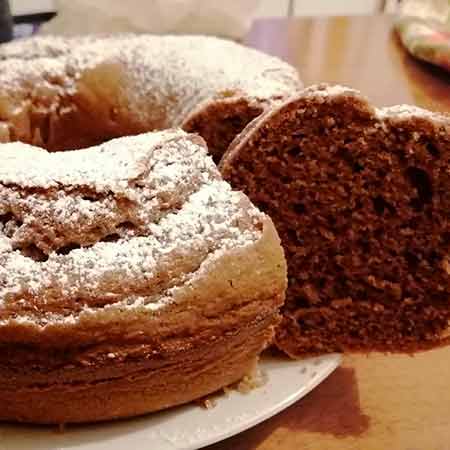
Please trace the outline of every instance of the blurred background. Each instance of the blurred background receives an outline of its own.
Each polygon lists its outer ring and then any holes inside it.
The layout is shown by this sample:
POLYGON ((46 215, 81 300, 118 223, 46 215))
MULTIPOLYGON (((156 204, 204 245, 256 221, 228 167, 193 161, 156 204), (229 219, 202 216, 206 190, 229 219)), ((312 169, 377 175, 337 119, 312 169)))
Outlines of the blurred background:
MULTIPOLYGON (((212 35, 233 39, 283 58, 297 67, 309 82, 307 73, 311 73, 311 81, 323 80, 337 82, 345 78, 338 75, 353 64, 352 73, 360 72, 371 67, 368 61, 380 58, 379 47, 384 43, 390 43, 386 48, 386 60, 381 67, 390 67, 396 60, 390 55, 392 46, 399 42, 414 58, 435 65, 450 74, 450 0, 207 0, 0 0, 0 42, 5 42, 14 38, 26 37, 36 33, 67 35, 120 32, 186 34, 190 33, 212 35), (324 64, 332 65, 333 72, 325 76, 323 72, 324 64)), ((384 83, 389 83, 388 77, 383 76, 384 83)))
MULTIPOLYGON (((415 73, 418 66, 410 65, 406 54, 450 74, 450 0, 195 0, 0 0, 0 43, 15 38, 26 37, 36 33, 67 35, 120 32, 186 34, 190 33, 212 35, 233 39, 284 59, 297 67, 306 84, 322 81, 337 83, 346 81, 357 87, 368 85, 376 102, 381 92, 387 92, 394 79, 389 76, 390 70, 395 80, 397 73, 392 69, 398 64, 415 73), (383 76, 378 78, 379 71, 383 71, 383 76)), ((442 104, 443 92, 439 91, 431 100, 422 101, 415 96, 413 100, 433 109, 442 104)), ((449 83, 446 74, 443 79, 445 90, 449 83)), ((428 74, 430 66, 423 66, 428 74)))
POLYGON ((39 30, 46 33, 71 34, 108 31, 126 31, 166 33, 199 33, 220 35, 236 39, 242 39, 254 21, 263 18, 376 15, 402 13, 407 15, 433 17, 445 22, 450 16, 450 0, 244 0, 211 1, 207 0, 128 0, 124 2, 120 0, 8 0, 0 0, 0 15, 2 22, 0 29, 2 42, 13 37, 25 37, 39 30))
MULTIPOLYGON (((241 37, 250 21, 266 17, 342 15, 360 15, 390 13, 395 13, 398 9, 400 2, 395 0, 254 0, 220 2, 216 1, 176 0, 167 1, 155 0, 129 1, 125 2, 106 0, 9 0, 10 9, 15 23, 14 34, 19 37, 28 35, 36 31, 37 27, 57 14, 65 16, 71 15, 74 19, 71 23, 61 22, 64 17, 60 18, 61 28, 65 28, 68 34, 73 27, 76 21, 75 15, 81 15, 83 10, 90 9, 90 15, 86 14, 84 19, 86 31, 92 31, 88 25, 92 21, 92 27, 104 26, 109 19, 109 26, 115 29, 131 28, 135 31, 142 31, 143 26, 140 22, 146 18, 140 10, 144 10, 151 16, 158 16, 158 29, 166 22, 165 32, 174 32, 178 30, 171 28, 176 23, 182 26, 178 29, 182 32, 185 27, 180 20, 168 19, 166 10, 174 12, 179 10, 184 11, 191 5, 192 10, 199 11, 199 7, 204 10, 203 18, 208 11, 214 15, 224 11, 223 3, 232 17, 227 17, 230 24, 228 29, 218 26, 217 34, 227 34, 231 37, 237 38, 241 37), (139 9, 139 18, 126 20, 123 16, 119 21, 120 14, 132 14, 134 9, 135 14, 139 9), (101 21, 102 26, 97 16, 102 14, 102 7, 104 16, 101 21)), ((149 25, 150 31, 161 31, 152 29, 152 22, 150 18, 149 25)), ((222 13, 221 20, 226 22, 225 15, 222 13)), ((205 32, 211 32, 210 28, 206 27, 205 32)), ((192 11, 189 15, 191 22, 192 18, 192 11)), ((197 23, 197 27, 201 33, 201 28, 197 23)), ((7 2, 0 0, 0 4, 7 2)), ((56 31, 61 31, 54 26, 56 31)))
MULTIPOLYGON (((297 0, 261 0, 258 5, 256 15, 261 16, 281 16, 286 15, 290 10, 293 14, 302 15, 317 15, 356 14, 365 14, 382 10, 395 8, 397 1, 381 0, 317 0, 313 1, 297 0)), ((14 15, 23 16, 39 14, 46 14, 56 12, 57 8, 57 0, 10 0, 11 8, 14 15)), ((150 0, 145 3, 152 3, 150 0)), ((95 0, 90 1, 95 4, 95 0)))

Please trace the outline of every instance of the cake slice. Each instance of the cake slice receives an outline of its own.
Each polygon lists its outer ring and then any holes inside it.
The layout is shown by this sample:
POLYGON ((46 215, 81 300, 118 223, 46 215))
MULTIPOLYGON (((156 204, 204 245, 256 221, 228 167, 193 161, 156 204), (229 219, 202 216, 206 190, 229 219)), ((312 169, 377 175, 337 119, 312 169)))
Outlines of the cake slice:
POLYGON ((238 380, 252 370, 260 353, 272 340, 275 325, 279 322, 278 310, 284 299, 286 283, 286 266, 280 242, 271 220, 253 206, 245 195, 233 191, 222 179, 201 138, 175 129, 109 141, 101 146, 75 151, 53 153, 22 143, 0 144, 0 420, 40 423, 90 422, 138 415, 197 399, 238 380))
POLYGON ((234 142, 220 164, 222 175, 236 188, 243 190, 256 205, 271 216, 281 237, 288 262, 289 283, 282 323, 277 332, 276 344, 291 356, 339 351, 368 350, 413 352, 450 342, 450 117, 403 105, 376 110, 357 91, 337 86, 313 86, 252 123, 234 142))

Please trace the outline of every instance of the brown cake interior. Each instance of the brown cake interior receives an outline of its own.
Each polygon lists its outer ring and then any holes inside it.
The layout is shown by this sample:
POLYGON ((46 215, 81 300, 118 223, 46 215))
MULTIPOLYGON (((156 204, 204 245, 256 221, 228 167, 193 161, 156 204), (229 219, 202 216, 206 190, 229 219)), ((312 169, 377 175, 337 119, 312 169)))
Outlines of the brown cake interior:
POLYGON ((449 247, 450 176, 449 169, 450 145, 448 127, 437 125, 427 118, 411 117, 404 119, 394 116, 381 119, 368 104, 353 93, 330 98, 306 95, 286 105, 267 119, 224 157, 221 167, 225 176, 236 188, 243 189, 257 205, 271 216, 281 237, 288 261, 289 283, 283 323, 278 329, 277 344, 292 356, 315 353, 348 350, 412 351, 440 344, 449 339, 447 328, 450 319, 449 282, 450 268, 449 247))
POLYGON ((205 109, 189 118, 183 125, 184 130, 190 132, 197 133, 204 138, 208 145, 208 149, 215 162, 218 163, 227 149, 231 142, 245 127, 248 123, 263 112, 263 107, 260 105, 252 105, 245 99, 222 101, 213 102, 205 109))

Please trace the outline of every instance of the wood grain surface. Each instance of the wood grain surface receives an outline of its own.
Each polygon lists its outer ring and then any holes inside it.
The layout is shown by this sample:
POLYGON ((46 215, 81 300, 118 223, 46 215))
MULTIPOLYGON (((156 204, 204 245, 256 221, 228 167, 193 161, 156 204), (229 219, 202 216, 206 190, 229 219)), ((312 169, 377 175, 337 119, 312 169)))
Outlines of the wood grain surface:
POLYGON ((294 65, 299 71, 305 85, 321 82, 344 84, 360 90, 377 106, 387 106, 400 103, 415 104, 429 109, 450 112, 450 74, 427 64, 419 62, 413 58, 404 50, 392 28, 393 19, 389 16, 344 17, 313 19, 269 19, 255 22, 246 40, 246 44, 284 59, 294 65))
MULTIPOLYGON (((373 354, 345 356, 343 365, 309 395, 273 418, 247 431, 214 446, 210 446, 209 450, 408 450, 450 450, 450 347, 410 356, 373 354)), ((384 16, 368 17, 345 17, 322 19, 273 19, 256 22, 247 39, 247 44, 283 58, 297 67, 306 85, 324 81, 343 84, 359 89, 378 106, 402 103, 414 104, 434 110, 450 112, 450 75, 415 60, 407 54, 392 31, 392 18, 384 16)))

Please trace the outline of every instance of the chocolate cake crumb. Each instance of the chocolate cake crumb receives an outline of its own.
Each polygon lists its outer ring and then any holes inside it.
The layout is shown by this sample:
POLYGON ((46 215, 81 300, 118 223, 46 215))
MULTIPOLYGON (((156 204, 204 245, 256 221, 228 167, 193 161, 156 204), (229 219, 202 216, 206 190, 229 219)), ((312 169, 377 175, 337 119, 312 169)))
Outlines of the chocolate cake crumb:
POLYGON ((223 175, 234 187, 247 193, 254 203, 271 216, 282 239, 289 266, 289 284, 283 320, 277 334, 277 345, 291 356, 348 350, 415 351, 449 342, 450 298, 449 268, 450 240, 450 117, 411 107, 401 106, 376 110, 356 91, 340 87, 315 86, 304 90, 300 95, 259 119, 242 139, 236 142, 224 157, 220 166, 223 175))

